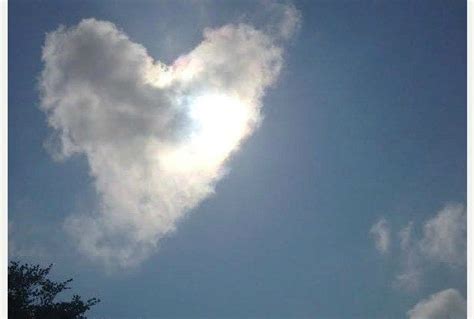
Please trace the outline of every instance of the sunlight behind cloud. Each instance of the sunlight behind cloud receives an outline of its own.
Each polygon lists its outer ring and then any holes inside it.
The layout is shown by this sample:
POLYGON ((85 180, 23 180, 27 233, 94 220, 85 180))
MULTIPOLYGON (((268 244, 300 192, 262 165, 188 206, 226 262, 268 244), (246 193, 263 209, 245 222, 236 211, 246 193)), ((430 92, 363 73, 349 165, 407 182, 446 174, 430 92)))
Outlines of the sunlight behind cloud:
MULTIPOLYGON (((214 192, 214 187, 226 170, 226 160, 255 129, 261 118, 262 99, 266 89, 276 81, 283 65, 283 45, 287 34, 260 31, 247 24, 230 24, 214 29, 205 29, 202 42, 189 52, 180 56, 170 65, 154 60, 143 46, 130 40, 127 35, 110 22, 86 19, 71 28, 61 28, 48 34, 43 49, 44 68, 40 79, 41 95, 41 108, 47 115, 49 125, 55 130, 52 136, 56 158, 64 159, 75 154, 83 154, 87 160, 99 200, 94 211, 70 215, 65 222, 65 227, 84 254, 109 266, 128 267, 138 264, 157 248, 160 239, 176 229, 177 222, 187 213, 214 192)), ((290 14, 282 18, 298 17, 295 7, 288 7, 290 14)))
POLYGON ((163 169, 182 173, 196 171, 209 170, 219 166, 228 158, 232 151, 236 150, 240 142, 247 134, 250 130, 249 124, 252 122, 252 105, 246 104, 237 97, 218 93, 206 93, 190 98, 186 106, 188 114, 191 120, 190 124, 191 128, 189 135, 182 144, 176 147, 165 155, 161 157, 161 164, 163 169))

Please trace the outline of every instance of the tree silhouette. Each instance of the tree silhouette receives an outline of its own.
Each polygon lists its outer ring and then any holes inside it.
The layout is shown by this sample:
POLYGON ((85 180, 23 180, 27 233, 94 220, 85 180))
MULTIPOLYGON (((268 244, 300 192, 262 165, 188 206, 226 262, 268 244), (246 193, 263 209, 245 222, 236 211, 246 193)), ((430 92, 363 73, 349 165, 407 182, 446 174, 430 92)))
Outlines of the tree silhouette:
POLYGON ((9 318, 16 319, 79 319, 86 318, 83 314, 100 301, 96 298, 88 299, 86 302, 82 301, 80 296, 74 295, 70 301, 61 301, 55 302, 55 299, 60 292, 71 288, 67 286, 73 279, 69 279, 63 282, 54 282, 46 278, 51 270, 52 265, 42 269, 39 265, 20 264, 17 262, 10 262, 8 269, 8 306, 9 318))

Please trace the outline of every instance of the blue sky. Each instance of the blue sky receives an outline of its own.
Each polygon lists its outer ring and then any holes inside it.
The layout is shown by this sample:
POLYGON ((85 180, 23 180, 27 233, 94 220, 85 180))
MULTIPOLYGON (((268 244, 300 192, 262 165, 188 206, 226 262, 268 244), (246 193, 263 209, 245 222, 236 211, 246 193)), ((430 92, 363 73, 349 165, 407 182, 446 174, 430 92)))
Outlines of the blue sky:
POLYGON ((74 277, 74 290, 84 296, 99 296, 103 301, 90 312, 91 318, 402 318, 423 298, 452 287, 465 296, 466 284, 465 265, 455 266, 422 249, 402 250, 398 232, 413 222, 413 242, 410 247, 423 247, 424 226, 450 203, 466 203, 466 4, 461 1, 295 1, 294 5, 301 13, 301 29, 285 44, 284 65, 279 78, 262 99, 264 120, 226 164, 230 171, 216 184, 215 191, 180 221, 175 232, 159 241, 159 248, 135 268, 110 272, 80 253, 62 225, 66 217, 93 209, 97 196, 85 156, 77 155, 56 163, 43 145, 53 129, 48 128, 46 115, 41 111, 38 83, 44 65, 40 57, 46 34, 61 25, 74 26, 87 17, 113 22, 135 42, 143 45, 151 56, 168 64, 202 42, 202 29, 243 21, 262 27, 267 19, 261 5, 250 1, 227 2, 29 1, 9 2, 9 209, 11 258, 43 264, 55 263, 55 277, 74 277), (394 284, 397 275, 411 269, 407 257, 416 255, 416 271, 423 273, 418 288, 406 290, 394 284), (389 250, 383 254, 376 249, 370 228, 383 217, 391 232, 389 250))

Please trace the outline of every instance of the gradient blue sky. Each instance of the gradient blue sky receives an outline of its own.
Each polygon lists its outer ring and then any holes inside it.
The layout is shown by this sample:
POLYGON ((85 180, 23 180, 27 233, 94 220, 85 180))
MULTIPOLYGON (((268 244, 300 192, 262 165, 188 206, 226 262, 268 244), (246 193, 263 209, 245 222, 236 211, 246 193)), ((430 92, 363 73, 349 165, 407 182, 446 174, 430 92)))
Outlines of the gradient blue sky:
POLYGON ((229 162, 230 172, 217 186, 216 192, 180 223, 176 232, 161 242, 159 251, 136 269, 109 274, 77 253, 61 227, 64 217, 91 207, 95 195, 84 157, 74 157, 62 163, 54 162, 43 146, 49 132, 44 114, 39 110, 38 77, 42 69, 41 52, 45 34, 61 25, 74 25, 84 18, 93 17, 115 23, 135 41, 144 45, 155 58, 168 62, 200 43, 204 27, 216 27, 249 16, 258 23, 258 5, 251 1, 158 2, 152 1, 17 1, 9 2, 9 205, 10 239, 15 245, 20 260, 44 264, 55 263, 54 274, 57 278, 74 277, 73 290, 86 297, 99 296, 103 301, 89 313, 94 318, 402 318, 408 310, 422 298, 446 288, 456 288, 465 296, 466 276, 464 271, 434 266, 428 269, 420 289, 408 293, 392 286, 400 261, 397 256, 380 256, 368 231, 379 218, 386 217, 395 231, 412 221, 419 226, 449 202, 466 203, 466 4, 462 1, 296 1, 295 6, 302 12, 302 28, 288 46, 284 69, 278 82, 264 98, 264 122, 229 162))

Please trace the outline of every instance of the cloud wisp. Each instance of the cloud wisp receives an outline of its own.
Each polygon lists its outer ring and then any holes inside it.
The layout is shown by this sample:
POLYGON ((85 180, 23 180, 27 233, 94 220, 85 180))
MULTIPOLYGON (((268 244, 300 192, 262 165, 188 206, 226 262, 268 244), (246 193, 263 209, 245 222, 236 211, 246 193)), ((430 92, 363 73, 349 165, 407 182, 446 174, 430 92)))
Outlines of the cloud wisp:
POLYGON ((423 275, 421 260, 421 255, 419 249, 419 243, 413 237, 414 222, 409 222, 406 226, 399 231, 398 236, 400 243, 400 258, 402 270, 401 272, 397 274, 394 283, 395 287, 408 291, 415 291, 420 287, 423 275))
POLYGON ((96 191, 100 199, 95 211, 69 216, 64 225, 84 254, 109 266, 128 267, 139 263, 155 251, 161 238, 174 231, 179 220, 202 201, 213 193, 215 184, 225 173, 227 159, 255 129, 261 120, 262 99, 266 89, 276 81, 283 65, 283 44, 298 24, 299 14, 295 7, 288 6, 273 32, 257 30, 249 24, 228 25, 215 29, 205 29, 203 41, 192 51, 181 56, 170 66, 153 59, 142 45, 132 42, 127 35, 110 22, 87 19, 70 28, 61 27, 47 35, 42 54, 44 65, 40 80, 41 94, 41 108, 45 113, 53 133, 47 144, 56 159, 63 160, 75 154, 85 155, 96 191))
POLYGON ((376 248, 380 253, 385 254, 389 251, 390 245, 390 228, 388 222, 383 218, 382 218, 372 226, 369 232, 372 235, 374 242, 376 248))
MULTIPOLYGON (((408 291, 415 291, 420 287, 425 268, 432 264, 443 265, 455 270, 464 269, 466 262, 466 210, 464 206, 460 204, 447 204, 431 218, 423 223, 421 229, 421 236, 414 236, 415 223, 410 222, 398 232, 398 244, 399 250, 396 256, 399 260, 401 267, 401 271, 397 274, 394 282, 394 286, 408 291)), ((374 237, 377 250, 381 253, 387 253, 389 240, 389 230, 388 223, 385 219, 381 219, 371 227, 370 232, 374 237)))

